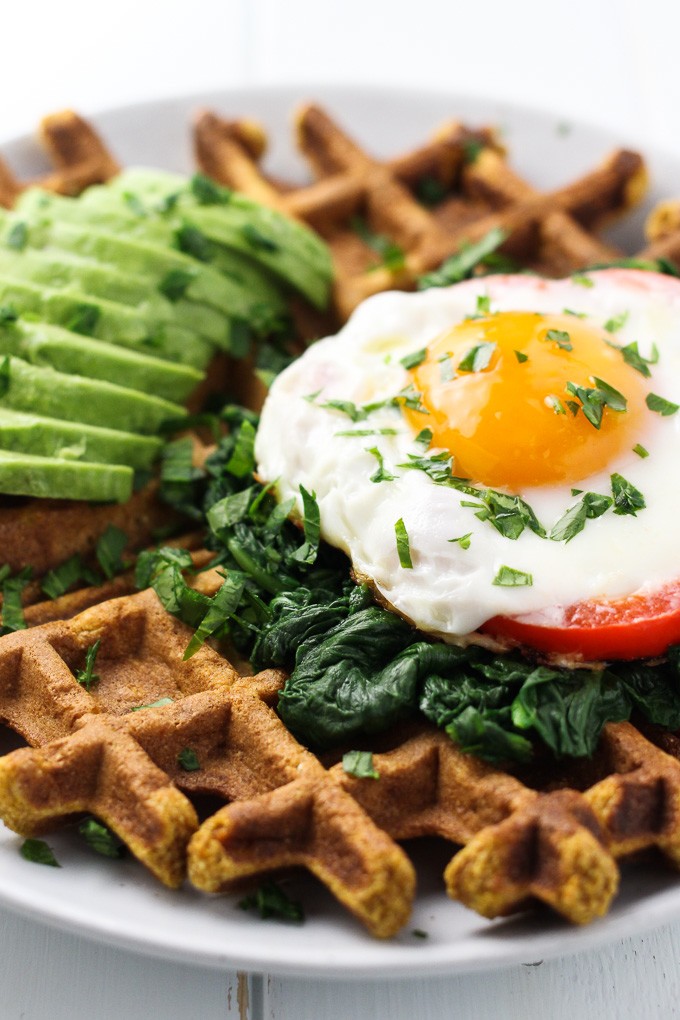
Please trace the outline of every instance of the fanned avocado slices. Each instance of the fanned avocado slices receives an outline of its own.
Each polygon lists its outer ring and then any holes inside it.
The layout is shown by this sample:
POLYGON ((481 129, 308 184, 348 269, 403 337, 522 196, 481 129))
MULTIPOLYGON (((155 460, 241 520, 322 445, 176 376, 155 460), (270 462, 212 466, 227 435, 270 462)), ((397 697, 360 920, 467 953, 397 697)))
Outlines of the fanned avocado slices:
POLYGON ((18 278, 0 274, 0 305, 11 308, 21 314, 58 325, 75 332, 201 369, 207 365, 213 353, 213 346, 196 334, 172 324, 163 324, 153 327, 136 309, 77 291, 67 291, 26 282, 18 278))
POLYGON ((279 361, 286 359, 277 346, 289 331, 289 299, 294 290, 321 308, 330 295, 331 263, 327 246, 306 227, 198 176, 189 180, 161 171, 134 171, 72 199, 28 188, 12 211, 0 210, 0 493, 100 501, 127 500, 132 492, 134 469, 148 470, 158 458, 164 442, 158 435, 169 421, 176 427, 187 415, 182 403, 205 377, 205 370, 218 349, 241 358, 253 340, 270 343, 279 361))
POLYGON ((78 461, 0 450, 0 491, 6 494, 27 496, 100 502, 125 502, 132 496, 134 473, 131 467, 118 464, 83 463, 78 461))
POLYGON ((179 420, 187 414, 183 406, 132 389, 107 382, 59 372, 49 368, 38 367, 8 354, 0 364, 0 406, 26 412, 39 410, 44 416, 142 433, 155 433, 168 420, 179 420))
POLYGON ((189 366, 174 363, 83 336, 54 325, 28 319, 15 319, 10 309, 5 309, 5 317, 0 313, 0 357, 11 354, 38 366, 54 368, 58 371, 116 383, 124 379, 126 387, 176 402, 184 401, 204 377, 203 373, 189 366))
POLYGON ((154 436, 139 435, 120 430, 90 425, 0 408, 0 449, 73 461, 124 464, 136 469, 148 470, 160 454, 163 444, 162 440, 154 436))
POLYGON ((98 264, 63 252, 25 248, 19 252, 0 247, 0 273, 53 288, 76 291, 136 308, 154 328, 163 323, 172 323, 198 333, 215 346, 224 347, 229 332, 223 314, 204 304, 192 303, 180 296, 188 278, 167 281, 167 297, 162 287, 154 287, 139 277, 115 268, 98 264))

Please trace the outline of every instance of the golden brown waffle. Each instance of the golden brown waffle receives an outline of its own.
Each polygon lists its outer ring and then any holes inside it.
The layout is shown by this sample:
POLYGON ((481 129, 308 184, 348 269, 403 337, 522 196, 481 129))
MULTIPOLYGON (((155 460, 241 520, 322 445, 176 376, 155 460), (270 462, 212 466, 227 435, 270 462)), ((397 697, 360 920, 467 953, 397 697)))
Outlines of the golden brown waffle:
MULTIPOLYGON (((391 936, 407 921, 414 890, 413 869, 404 853, 330 777, 315 757, 297 743, 268 705, 284 678, 273 671, 242 679, 228 661, 206 646, 185 662, 183 655, 192 631, 166 613, 151 590, 96 605, 68 621, 55 622, 0 638, 0 716, 31 745, 0 758, 0 816, 10 828, 33 837, 83 812, 94 814, 110 827, 161 881, 174 888, 184 880, 188 842, 198 827, 197 814, 185 793, 209 793, 231 801, 242 822, 238 838, 229 839, 227 823, 221 813, 205 824, 191 843, 191 878, 199 887, 213 892, 244 877, 292 864, 306 865, 377 936, 391 936), (74 676, 84 668, 87 650, 99 640, 95 681, 87 691, 74 676), (201 765, 195 772, 183 769, 180 753, 189 747, 201 765), (271 801, 277 801, 276 826, 272 831, 271 801), (231 857, 227 863, 223 845, 230 845, 231 857)), ((220 580, 215 574, 204 577, 203 588, 213 591, 220 580)))
POLYGON ((52 191, 67 195, 77 195, 88 185, 105 182, 119 172, 120 167, 92 126, 73 111, 66 110, 50 115, 41 121, 39 137, 54 165, 53 171, 41 177, 20 181, 5 163, 0 160, 0 205, 11 207, 20 193, 28 187, 38 185, 52 191))
POLYGON ((309 223, 323 235, 332 250, 336 275, 335 300, 338 316, 342 321, 366 296, 389 288, 412 288, 420 276, 460 250, 463 244, 479 240, 495 227, 508 233, 502 250, 523 266, 556 277, 621 254, 598 238, 596 231, 636 203, 646 188, 646 172, 642 158, 636 153, 618 149, 589 175, 555 191, 542 195, 512 172, 494 135, 490 130, 475 131, 455 122, 444 126, 429 145, 387 163, 368 156, 319 106, 307 105, 298 112, 295 123, 296 140, 316 179, 313 184, 298 189, 269 180, 258 166, 266 143, 261 128, 249 121, 227 121, 210 112, 201 113, 195 124, 195 149, 198 166, 213 178, 309 223), (404 262, 391 268, 381 262, 355 227, 358 217, 370 231, 398 247, 404 262), (441 200, 431 208, 422 203, 422 188, 427 183, 434 183, 441 200))

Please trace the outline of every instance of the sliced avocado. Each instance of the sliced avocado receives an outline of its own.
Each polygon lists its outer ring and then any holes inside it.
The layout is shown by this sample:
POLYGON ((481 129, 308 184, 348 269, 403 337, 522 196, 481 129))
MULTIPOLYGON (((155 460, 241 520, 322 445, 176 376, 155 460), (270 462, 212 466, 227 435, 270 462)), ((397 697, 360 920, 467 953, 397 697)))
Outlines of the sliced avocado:
POLYGON ((180 405, 115 384, 68 374, 30 364, 19 358, 9 355, 0 362, 0 406, 21 411, 38 413, 42 415, 133 432, 150 433, 157 432, 164 421, 171 419, 180 419, 186 415, 186 410, 180 405))
POLYGON ((0 316, 0 356, 12 354, 36 365, 50 367, 59 371, 117 383, 123 381, 129 388, 181 403, 206 376, 188 365, 180 365, 98 340, 94 340, 54 325, 37 321, 20 319, 2 322, 0 316))
POLYGON ((167 240, 153 242, 129 237, 125 227, 116 226, 117 233, 100 228, 97 215, 90 210, 85 217, 79 201, 71 200, 68 209, 78 210, 76 222, 68 222, 61 217, 65 208, 60 206, 60 219, 45 217, 28 220, 15 213, 0 212, 1 240, 6 247, 19 223, 25 227, 24 248, 52 248, 65 251, 100 263, 114 266, 151 281, 156 288, 162 286, 172 274, 182 274, 191 279, 184 294, 187 298, 204 303, 228 316, 245 316, 253 300, 252 296, 245 294, 243 288, 211 266, 201 262, 170 245, 167 240))
POLYGON ((0 491, 6 494, 38 497, 101 502, 126 502, 132 494, 134 474, 132 468, 124 465, 112 465, 68 460, 0 450, 0 491))
MULTIPOLYGON (((211 343, 223 347, 228 331, 228 324, 223 314, 208 306, 187 301, 180 297, 173 301, 169 300, 159 288, 139 277, 108 266, 97 264, 63 252, 25 248, 19 252, 0 247, 0 273, 6 273, 17 279, 22 279, 61 290, 74 290, 93 296, 136 308, 154 327, 163 323, 173 323, 200 334, 211 343)), ((171 293, 177 293, 170 282, 166 289, 171 293)))
MULTIPOLYGON (((148 212, 127 200, 131 197, 128 193, 115 190, 110 184, 92 186, 76 199, 53 194, 37 188, 28 189, 20 195, 15 205, 16 219, 36 223, 48 219, 62 223, 89 225, 102 232, 122 234, 141 241, 178 248, 178 222, 152 206, 148 212)), ((280 283, 273 274, 246 255, 224 249, 219 251, 219 258, 212 257, 212 263, 244 290, 241 305, 234 308, 234 314, 245 315, 247 308, 254 304, 272 304, 272 311, 285 312, 286 305, 280 283)), ((189 301, 196 301, 195 284, 192 280, 185 294, 189 301)))
POLYGON ((164 324, 153 331, 144 317, 132 308, 79 292, 59 290, 17 279, 9 275, 0 274, 0 306, 9 306, 24 317, 28 314, 75 332, 156 356, 203 369, 212 357, 213 347, 205 340, 194 333, 171 324, 164 324))
POLYGON ((62 459, 71 461, 96 462, 107 464, 124 464, 136 469, 149 469, 159 456, 163 445, 163 440, 150 436, 142 436, 118 430, 71 422, 0 408, 0 449, 62 459))
POLYGON ((159 170, 127 169, 105 187, 124 196, 134 196, 148 216, 159 215, 158 208, 170 205, 166 216, 180 224, 184 223, 199 231, 209 242, 243 253, 263 265, 303 294, 317 307, 324 308, 328 303, 333 272, 329 249, 320 237, 305 225, 290 218, 239 193, 211 184, 206 191, 177 175, 159 170))

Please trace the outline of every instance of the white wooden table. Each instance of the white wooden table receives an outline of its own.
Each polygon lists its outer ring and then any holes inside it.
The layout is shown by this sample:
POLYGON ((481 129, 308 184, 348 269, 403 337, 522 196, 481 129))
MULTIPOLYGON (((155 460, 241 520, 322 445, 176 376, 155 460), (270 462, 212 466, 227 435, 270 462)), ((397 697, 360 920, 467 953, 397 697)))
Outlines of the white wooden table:
MULTIPOLYGON (((680 77, 674 71, 680 13, 668 0, 602 0, 557 0, 551 4, 535 0, 490 0, 463 8, 442 0, 398 4, 393 0, 347 0, 333 5, 304 0, 167 0, 162 4, 127 0, 101 5, 74 0, 48 5, 41 0, 27 0, 4 12, 0 69, 0 139, 31 131, 43 113, 70 105, 85 114, 131 101, 238 85, 318 82, 428 87, 534 105, 554 112, 557 120, 584 119, 610 127, 636 140, 640 147, 655 145, 680 153, 680 77)), ((2 910, 0 916, 0 1020, 112 1020, 185 1019, 294 1020, 490 1018, 615 1018, 670 1017, 680 1010, 680 922, 581 956, 541 962, 534 960, 507 970, 436 979, 357 982, 242 976, 139 956, 61 932, 2 910)))

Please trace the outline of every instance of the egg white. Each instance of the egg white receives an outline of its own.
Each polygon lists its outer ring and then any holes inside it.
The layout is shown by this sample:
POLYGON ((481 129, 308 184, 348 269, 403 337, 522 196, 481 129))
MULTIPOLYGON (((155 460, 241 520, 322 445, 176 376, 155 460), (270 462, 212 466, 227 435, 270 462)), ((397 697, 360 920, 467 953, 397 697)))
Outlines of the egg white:
MULTIPOLYGON (((477 296, 489 296, 491 311, 578 312, 598 326, 626 315, 614 338, 621 346, 636 340, 642 356, 649 357, 655 344, 660 358, 651 368, 650 391, 680 403, 680 280, 638 271, 611 269, 572 279, 549 281, 529 276, 493 276, 415 294, 388 292, 364 301, 338 335, 319 341, 276 379, 265 403, 255 445, 259 476, 276 484, 281 499, 296 498, 301 510, 300 485, 317 495, 323 539, 347 552, 358 575, 370 579, 382 598, 421 629, 451 641, 461 640, 495 615, 521 615, 558 609, 591 598, 613 598, 660 588, 680 575, 680 414, 665 417, 647 411, 644 430, 636 439, 650 454, 643 459, 630 449, 597 474, 573 482, 579 489, 611 495, 611 473, 618 472, 642 492, 647 504, 636 516, 605 513, 567 543, 542 539, 527 529, 513 542, 460 504, 471 497, 434 483, 423 471, 400 468, 410 454, 433 454, 417 444, 414 433, 398 408, 382 408, 356 424, 345 413, 320 406, 334 399, 360 404, 391 399, 410 382, 400 359, 430 343, 437 335, 476 311, 477 296), (505 587, 492 583, 503 565, 532 575, 531 586, 505 587), (403 519, 409 539, 412 570, 400 565, 395 536, 395 521, 403 519), (379 464, 369 448, 377 447, 394 481, 370 481, 379 464), (397 435, 345 436, 338 432, 397 429, 397 435), (470 533, 469 547, 450 541, 470 533)), ((579 499, 568 484, 525 488, 520 494, 548 529, 579 499)))

